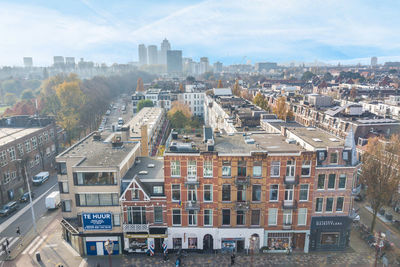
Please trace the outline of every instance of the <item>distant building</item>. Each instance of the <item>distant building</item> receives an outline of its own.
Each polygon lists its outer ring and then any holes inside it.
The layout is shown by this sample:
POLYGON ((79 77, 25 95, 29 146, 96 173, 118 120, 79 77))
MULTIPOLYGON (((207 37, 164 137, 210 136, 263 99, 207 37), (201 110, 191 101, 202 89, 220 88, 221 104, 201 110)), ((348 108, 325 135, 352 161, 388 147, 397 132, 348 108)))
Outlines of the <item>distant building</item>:
POLYGON ((167 51, 171 50, 171 46, 168 40, 166 39, 165 38, 161 44, 160 50, 160 54, 158 60, 160 61, 157 63, 164 65, 168 64, 167 63, 167 51))
POLYGON ((146 65, 147 63, 147 50, 145 45, 144 44, 140 44, 138 47, 138 51, 139 63, 141 65, 146 65))
POLYGON ((64 57, 62 56, 55 56, 53 57, 54 67, 63 67, 65 64, 64 57))
POLYGON ((148 64, 150 65, 154 65, 158 64, 158 55, 157 46, 155 45, 149 45, 148 48, 148 64))
POLYGON ((269 62, 259 62, 261 63, 256 63, 255 66, 255 70, 260 72, 264 70, 267 71, 271 70, 272 69, 276 69, 277 67, 277 63, 269 62))
POLYGON ((203 74, 209 71, 209 61, 207 57, 201 57, 200 60, 200 68, 199 72, 201 72, 198 74, 203 74))
POLYGON ((218 73, 222 72, 223 67, 223 63, 222 63, 218 61, 219 62, 215 62, 213 66, 214 70, 214 73, 218 73))
POLYGON ((378 62, 378 61, 377 57, 372 57, 371 60, 371 65, 372 67, 377 66, 378 62))
POLYGON ((73 57, 67 57, 66 56, 65 61, 66 66, 71 67, 75 67, 75 58, 73 57))
POLYGON ((182 51, 180 50, 168 50, 167 53, 167 72, 170 73, 182 73, 182 51))
POLYGON ((24 67, 29 68, 27 67, 32 67, 33 65, 33 61, 32 57, 25 57, 23 58, 24 66, 24 67))

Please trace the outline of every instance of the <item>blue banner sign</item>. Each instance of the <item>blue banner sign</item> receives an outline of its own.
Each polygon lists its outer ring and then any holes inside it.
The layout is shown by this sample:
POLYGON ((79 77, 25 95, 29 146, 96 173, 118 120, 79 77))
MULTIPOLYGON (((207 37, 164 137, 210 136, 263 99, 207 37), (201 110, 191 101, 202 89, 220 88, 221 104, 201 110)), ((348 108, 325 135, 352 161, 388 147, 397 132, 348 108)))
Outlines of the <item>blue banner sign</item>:
POLYGON ((110 213, 82 213, 82 218, 84 230, 112 230, 112 214, 110 213))

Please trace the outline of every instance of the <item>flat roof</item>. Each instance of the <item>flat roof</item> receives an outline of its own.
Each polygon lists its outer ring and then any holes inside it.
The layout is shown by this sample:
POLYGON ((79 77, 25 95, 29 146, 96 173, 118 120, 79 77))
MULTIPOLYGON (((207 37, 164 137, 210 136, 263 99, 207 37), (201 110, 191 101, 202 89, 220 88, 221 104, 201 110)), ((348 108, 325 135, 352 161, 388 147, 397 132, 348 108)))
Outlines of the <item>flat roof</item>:
POLYGON ((339 147, 344 146, 345 141, 341 139, 336 136, 329 133, 321 130, 317 128, 311 128, 313 127, 308 128, 304 127, 288 127, 287 130, 294 134, 308 143, 314 147, 318 148, 318 147, 322 148, 331 147, 339 147))
POLYGON ((130 126, 130 137, 133 138, 140 138, 141 136, 141 132, 140 128, 143 124, 147 124, 148 128, 148 135, 149 137, 156 123, 160 116, 162 116, 163 112, 163 108, 153 107, 145 107, 138 112, 130 121, 125 124, 125 126, 130 126))
POLYGON ((128 171, 123 178, 123 180, 131 180, 136 174, 140 180, 144 182, 147 180, 160 179, 164 179, 164 162, 162 157, 157 158, 149 157, 137 157, 135 161, 135 163, 128 171), (146 174, 140 174, 141 171, 145 171, 148 173, 146 174), (151 168, 148 164, 152 164, 151 168))
POLYGON ((12 127, 8 128, 4 127, 5 128, 1 127, 0 130, 0 146, 6 145, 8 143, 12 142, 16 140, 24 137, 38 131, 42 130, 44 127, 21 128, 16 128, 12 127))

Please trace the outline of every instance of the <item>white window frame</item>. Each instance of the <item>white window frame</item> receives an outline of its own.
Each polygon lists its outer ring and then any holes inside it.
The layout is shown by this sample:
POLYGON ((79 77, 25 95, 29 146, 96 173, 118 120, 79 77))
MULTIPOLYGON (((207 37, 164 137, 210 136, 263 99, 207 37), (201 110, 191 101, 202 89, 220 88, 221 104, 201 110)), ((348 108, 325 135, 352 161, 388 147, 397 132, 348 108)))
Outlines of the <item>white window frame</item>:
POLYGON ((118 213, 114 213, 113 216, 113 226, 121 226, 120 218, 120 214, 118 213))
POLYGON ((299 195, 299 201, 302 202, 304 201, 305 202, 309 200, 309 190, 310 188, 309 184, 300 184, 299 195), (304 200, 300 199, 301 193, 301 191, 305 191, 306 190, 302 189, 302 186, 307 186, 307 199, 304 200))
POLYGON ((20 144, 17 144, 17 148, 21 157, 22 156, 24 155, 24 148, 22 143, 18 143, 20 144))
POLYGON ((308 212, 307 208, 299 208, 298 211, 298 221, 297 225, 302 226, 307 225, 307 212, 308 212), (304 216, 304 220, 302 222, 301 219, 300 215, 304 216))
POLYGON ((7 152, 4 150, 0 152, 0 163, 1 167, 6 166, 8 164, 7 157, 7 152))
POLYGON ((317 197, 315 200, 315 207, 314 207, 315 209, 315 213, 322 213, 324 209, 324 198, 322 197, 317 197), (321 209, 322 210, 318 211, 317 210, 318 199, 322 199, 321 209))
POLYGON ((182 213, 181 209, 178 209, 174 208, 176 209, 172 209, 172 225, 174 226, 178 226, 182 225, 182 213), (179 211, 180 223, 178 224, 174 224, 174 211, 179 211))
POLYGON ((35 156, 35 163, 37 166, 40 162, 40 156, 41 155, 37 154, 35 156))
POLYGON ((197 226, 197 211, 193 210, 189 210, 188 213, 188 226, 197 226), (189 221, 193 220, 192 221, 192 222, 189 221))
POLYGON ((213 184, 204 184, 203 187, 203 201, 206 202, 213 202, 213 184), (210 191, 210 195, 211 199, 210 200, 206 200, 205 197, 205 195, 206 191, 210 191), (207 189, 206 189, 206 186, 211 188, 207 189))
POLYGON ((269 188, 269 202, 278 202, 279 200, 279 188, 279 184, 271 184, 269 188), (275 185, 277 185, 278 187, 277 189, 276 189, 278 193, 277 194, 277 199, 275 200, 271 200, 271 187, 275 185))
POLYGON ((212 178, 213 176, 213 164, 212 160, 205 160, 203 164, 203 177, 208 178, 212 178))
POLYGON ((303 177, 310 177, 311 175, 311 160, 303 160, 302 164, 302 168, 301 175, 303 177), (308 174, 304 175, 303 174, 303 169, 307 169, 306 168, 308 169, 308 174))
POLYGON ((271 163, 271 167, 270 176, 273 177, 280 177, 280 161, 272 161, 271 163), (277 175, 273 174, 273 171, 276 166, 278 169, 278 173, 277 175))
POLYGON ((28 154, 31 150, 31 144, 29 139, 27 139, 27 141, 26 139, 24 143, 25 145, 25 149, 28 154))
POLYGON ((288 210, 286 209, 284 210, 283 211, 283 224, 286 225, 292 225, 293 223, 293 215, 292 210, 288 210))
POLYGON ((10 172, 3 172, 3 180, 2 184, 4 185, 9 183, 11 180, 10 172))
POLYGON ((345 197, 343 196, 338 196, 336 199, 335 212, 338 213, 343 213, 344 211, 345 204, 344 200, 345 202, 345 197), (342 206, 342 210, 340 211, 337 210, 337 207, 338 199, 341 198, 343 199, 342 206))
POLYGON ((173 202, 177 202, 181 201, 182 197, 181 192, 181 185, 179 184, 171 184, 171 201, 173 202), (180 195, 179 200, 174 200, 173 197, 173 192, 178 190, 178 189, 174 189, 173 187, 174 185, 178 185, 179 187, 179 197, 180 195))
POLYGON ((37 141, 36 136, 35 136, 31 138, 32 147, 32 151, 33 150, 37 149, 37 141))
POLYGON ((325 203, 325 213, 333 213, 334 207, 334 197, 327 197, 325 203), (328 199, 332 199, 332 201, 331 210, 327 210, 328 199))
POLYGON ((276 208, 269 208, 268 211, 268 225, 272 226, 277 225, 278 209, 276 208))
POLYGON ((205 219, 205 216, 209 216, 210 218, 210 224, 205 224, 205 220, 204 218, 203 225, 206 226, 213 226, 213 210, 211 209, 204 209, 204 215, 203 215, 205 219), (206 210, 210 212, 210 214, 206 215, 205 210, 206 212, 206 210))
POLYGON ((295 171, 296 161, 294 160, 287 160, 286 167, 286 176, 289 177, 295 177, 295 171))
POLYGON ((187 163, 187 179, 190 180, 196 180, 197 178, 197 161, 195 160, 188 160, 187 163))
POLYGON ((256 178, 261 178, 262 176, 262 161, 256 161, 261 163, 261 165, 255 165, 254 166, 255 162, 253 162, 253 171, 252 169, 253 173, 253 177, 256 178), (260 175, 256 175, 254 174, 255 172, 255 168, 258 169, 259 167, 259 171, 260 175))
POLYGON ((198 201, 197 194, 197 186, 195 185, 188 185, 187 190, 187 200, 190 201, 196 202, 198 201), (193 188, 195 189, 192 189, 193 188))
POLYGON ((171 176, 172 177, 181 177, 181 165, 179 160, 173 160, 170 162, 171 176))
POLYGON ((14 146, 7 149, 8 151, 9 156, 10 160, 11 161, 12 161, 16 160, 15 147, 14 146))
POLYGON ((338 185, 338 189, 341 190, 345 190, 346 188, 347 178, 346 174, 340 174, 339 176, 338 185), (340 182, 341 178, 343 178, 344 176, 345 184, 344 182, 344 187, 340 187, 340 182))

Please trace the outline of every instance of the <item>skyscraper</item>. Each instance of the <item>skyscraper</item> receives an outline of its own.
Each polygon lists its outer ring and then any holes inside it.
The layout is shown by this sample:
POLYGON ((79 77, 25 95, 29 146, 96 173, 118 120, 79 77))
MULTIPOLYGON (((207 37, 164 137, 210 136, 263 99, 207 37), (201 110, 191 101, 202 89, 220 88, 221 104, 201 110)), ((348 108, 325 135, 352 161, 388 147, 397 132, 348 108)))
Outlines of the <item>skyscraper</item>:
POLYGON ((222 72, 223 66, 223 64, 222 63, 218 61, 219 62, 215 62, 213 66, 214 70, 214 73, 218 73, 222 72))
POLYGON ((165 38, 161 44, 160 53, 159 64, 167 64, 167 51, 170 50, 171 50, 171 46, 168 40, 166 39, 165 38))
POLYGON ((372 57, 371 60, 371 66, 373 67, 377 65, 378 63, 378 58, 376 57, 372 57))
POLYGON ((23 57, 24 67, 32 67, 33 65, 33 61, 32 57, 23 57))
POLYGON ((147 50, 145 45, 143 44, 139 44, 138 49, 139 64, 142 65, 146 65, 147 63, 147 50))
POLYGON ((209 71, 209 62, 207 57, 201 57, 200 60, 200 74, 201 74, 205 73, 209 71))
POLYGON ((171 74, 174 73, 182 73, 182 51, 180 50, 167 50, 167 72, 171 74))
POLYGON ((155 45, 149 45, 148 48, 148 63, 149 65, 153 65, 158 64, 158 55, 157 46, 155 45))

